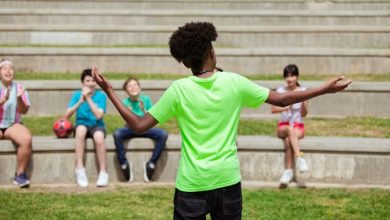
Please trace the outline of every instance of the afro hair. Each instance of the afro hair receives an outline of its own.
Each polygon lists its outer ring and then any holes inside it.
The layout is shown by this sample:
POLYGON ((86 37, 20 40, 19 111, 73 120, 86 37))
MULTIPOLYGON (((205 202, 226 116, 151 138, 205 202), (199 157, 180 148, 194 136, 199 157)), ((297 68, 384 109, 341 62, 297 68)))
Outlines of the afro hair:
POLYGON ((187 23, 183 26, 178 28, 172 35, 169 42, 170 50, 171 55, 180 63, 181 62, 188 68, 190 68, 194 71, 200 71, 205 60, 206 56, 212 47, 211 42, 216 40, 218 35, 215 27, 212 23, 206 22, 190 22, 192 23, 187 23))

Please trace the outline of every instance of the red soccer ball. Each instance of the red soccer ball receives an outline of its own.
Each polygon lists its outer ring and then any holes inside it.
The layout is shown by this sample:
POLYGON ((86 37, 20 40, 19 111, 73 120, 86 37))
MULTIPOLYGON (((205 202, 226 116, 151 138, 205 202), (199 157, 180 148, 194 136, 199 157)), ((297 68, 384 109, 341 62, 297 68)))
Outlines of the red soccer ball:
POLYGON ((55 121, 53 126, 53 130, 55 134, 58 138, 66 138, 70 136, 72 134, 73 130, 73 126, 71 122, 66 119, 62 118, 55 121))

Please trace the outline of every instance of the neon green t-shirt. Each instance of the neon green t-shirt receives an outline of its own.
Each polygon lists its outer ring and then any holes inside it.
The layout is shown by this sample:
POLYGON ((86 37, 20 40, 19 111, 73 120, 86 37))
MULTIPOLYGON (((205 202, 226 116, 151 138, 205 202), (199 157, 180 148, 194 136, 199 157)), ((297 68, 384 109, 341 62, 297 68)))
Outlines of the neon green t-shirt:
MULTIPOLYGON (((140 102, 138 101, 132 101, 129 97, 124 99, 123 98, 122 102, 126 107, 130 107, 132 111, 132 112, 141 117, 145 116, 144 115, 144 113, 142 110, 140 106, 140 102)), ((140 95, 139 100, 141 100, 142 101, 144 106, 144 110, 147 111, 152 107, 152 101, 150 97, 146 95, 140 95)))
POLYGON ((240 170, 240 166, 237 154, 236 138, 241 109, 243 107, 250 107, 255 108, 260 106, 268 97, 269 89, 260 86, 240 75, 234 73, 224 72, 217 72, 208 78, 201 78, 193 76, 175 81, 165 92, 155 106, 153 106, 149 112, 159 123, 163 123, 173 117, 177 118, 182 138, 181 151, 181 157, 176 179, 176 186, 179 190, 187 192, 193 192, 211 190, 235 184, 241 180, 240 170))

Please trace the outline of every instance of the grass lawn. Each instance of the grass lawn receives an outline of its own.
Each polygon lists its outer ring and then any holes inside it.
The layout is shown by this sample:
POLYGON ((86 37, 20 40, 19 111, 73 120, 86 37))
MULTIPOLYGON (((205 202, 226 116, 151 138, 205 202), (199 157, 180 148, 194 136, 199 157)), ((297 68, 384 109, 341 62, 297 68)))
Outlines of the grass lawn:
MULTIPOLYGON (((390 138, 390 119, 377 118, 373 117, 349 117, 347 118, 338 119, 322 118, 309 118, 305 119, 305 131, 307 136, 338 136, 367 137, 390 138)), ((241 119, 237 134, 244 135, 265 135, 274 136, 277 122, 277 119, 253 120, 241 119)), ((47 116, 43 117, 33 116, 26 116, 23 120, 26 126, 29 127, 34 135, 39 136, 53 135, 52 130, 52 126, 54 122, 59 116, 47 116)), ((112 133, 116 129, 124 126, 124 120, 118 115, 106 115, 105 118, 108 133, 112 133)), ((165 129, 172 134, 179 134, 179 127, 175 120, 172 120, 162 125, 158 126, 165 129)))
MULTIPOLYGON (((131 76, 146 80, 173 80, 178 79, 189 76, 189 73, 178 74, 160 73, 153 74, 139 73, 103 73, 111 80, 124 80, 131 76)), ((17 71, 15 77, 18 80, 79 80, 80 76, 80 73, 39 73, 21 72, 17 71)), ((383 82, 390 82, 390 74, 347 74, 346 76, 354 81, 383 82)), ((282 73, 270 73, 268 74, 257 74, 247 75, 248 78, 252 80, 278 80, 283 81, 282 73)), ((301 74, 300 80, 319 80, 321 81, 330 79, 336 76, 334 75, 308 74, 301 74)))
MULTIPOLYGON (((174 188, 147 188, 118 187, 104 192, 82 193, 54 192, 47 192, 43 189, 38 192, 32 189, 24 190, 0 190, 0 219, 91 219, 95 220, 108 219, 172 219, 173 201, 174 188)), ((269 189, 243 190, 243 219, 253 220, 258 219, 389 219, 390 213, 390 190, 378 189, 303 189, 292 188, 287 190, 269 189)))

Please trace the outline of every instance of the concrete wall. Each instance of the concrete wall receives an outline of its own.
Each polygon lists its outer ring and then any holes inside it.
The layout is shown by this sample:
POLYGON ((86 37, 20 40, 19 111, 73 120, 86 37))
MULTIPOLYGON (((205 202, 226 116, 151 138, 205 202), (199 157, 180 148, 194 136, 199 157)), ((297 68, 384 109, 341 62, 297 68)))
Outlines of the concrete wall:
MULTIPOLYGON (((308 137, 301 142, 305 157, 311 169, 308 173, 302 175, 297 173, 299 181, 326 183, 351 184, 365 184, 388 185, 390 181, 390 174, 387 169, 390 165, 390 141, 385 139, 357 138, 331 138, 308 137)), ((33 158, 30 168, 31 179, 33 184, 52 183, 74 183, 74 139, 59 140, 52 137, 33 137, 33 158)), ((281 141, 274 137, 256 136, 240 136, 238 140, 239 158, 241 162, 241 173, 244 181, 278 181, 283 171, 283 146, 281 141)), ((177 167, 180 156, 180 137, 171 135, 168 140, 167 147, 158 163, 155 180, 165 182, 173 182, 177 171, 177 167)), ((150 157, 153 146, 151 140, 141 139, 135 139, 128 144, 127 157, 133 164, 135 176, 135 181, 143 181, 142 177, 143 173, 142 168, 142 163, 150 157)), ((9 184, 14 174, 15 160, 15 147, 8 141, 0 141, 1 146, 0 151, 0 184, 9 184)), ((108 165, 111 182, 117 182, 122 180, 121 174, 118 168, 112 137, 107 137, 108 165)), ((89 140, 86 158, 87 173, 91 184, 95 183, 97 176, 95 156, 91 142, 89 140)))
POLYGON ((190 0, 148 1, 149 0, 137 1, 116 1, 100 0, 90 1, 76 0, 68 1, 50 0, 14 1, 2 1, 2 7, 13 7, 31 9, 38 7, 48 9, 58 8, 67 9, 78 9, 82 8, 95 9, 121 9, 125 8, 134 9, 170 9, 174 8, 179 9, 193 8, 198 9, 208 8, 244 10, 244 9, 255 10, 330 10, 382 10, 389 9, 388 0, 375 1, 365 0, 282 0, 262 0, 258 1, 252 0, 218 0, 210 1, 202 0, 203 1, 190 0))
POLYGON ((219 65, 236 72, 251 74, 280 72, 279 64, 298 63, 306 73, 331 74, 366 73, 390 73, 389 51, 390 1, 347 0, 333 1, 316 0, 306 1, 299 0, 293 1, 280 0, 274 1, 235 1, 231 0, 209 1, 184 1, 180 0, 160 1, 55 1, 3 1, 0 10, 0 39, 4 46, 0 46, 0 57, 6 57, 14 60, 22 70, 36 72, 70 72, 78 71, 84 66, 96 63, 112 72, 179 73, 185 72, 184 68, 177 64, 170 56, 167 48, 155 48, 156 45, 166 45, 170 34, 178 26, 191 21, 209 21, 214 23, 220 32, 217 47, 222 48, 217 50, 219 65), (53 45, 53 48, 27 48, 31 44, 53 45), (84 48, 92 45, 104 45, 109 48, 84 48), (127 47, 141 44, 147 47, 140 49, 127 47), (83 47, 63 48, 63 45, 83 45, 83 47))
POLYGON ((169 10, 149 10, 127 9, 116 9, 112 10, 106 9, 95 10, 85 9, 74 10, 70 9, 41 9, 37 8, 33 10, 29 9, 10 8, 0 9, 0 20, 2 23, 25 24, 72 24, 99 25, 140 25, 138 24, 151 25, 155 24, 164 25, 181 25, 186 22, 195 21, 207 21, 212 22, 216 25, 241 25, 245 24, 252 25, 298 25, 300 24, 311 25, 390 25, 389 13, 385 10, 364 11, 362 10, 353 12, 343 11, 317 11, 313 14, 306 11, 294 11, 240 10, 190 9, 177 10, 173 9, 169 10))
MULTIPOLYGON (((390 43, 390 38, 388 37, 390 30, 390 26, 332 26, 328 27, 314 26, 247 26, 241 25, 237 27, 231 26, 218 26, 217 29, 219 34, 218 41, 214 44, 218 47, 274 47, 278 48, 291 47, 325 47, 358 48, 386 48, 390 43)), ((153 25, 155 26, 138 26, 102 25, 94 27, 83 25, 26 25, 4 24, 0 26, 0 39, 2 39, 2 44, 13 44, 24 45, 28 44, 61 45, 104 45, 108 46, 117 45, 162 45, 167 46, 170 36, 177 27, 173 26, 153 25)))
MULTIPOLYGON (((356 73, 375 74, 382 74, 389 73, 390 67, 390 49, 376 49, 312 48, 214 48, 218 57, 218 65, 229 71, 238 72, 247 75, 251 74, 272 73, 280 72, 287 63, 296 63, 304 73, 329 74, 352 74, 356 73)), ((22 71, 37 72, 78 72, 86 66, 91 66, 95 64, 107 71, 112 72, 157 73, 185 73, 189 71, 170 56, 169 48, 12 48, 5 48, 0 48, 0 57, 6 57, 14 62, 18 70, 22 71)))
MULTIPOLYGON (((353 84, 344 92, 322 96, 309 101, 309 116, 339 117, 352 116, 365 116, 390 117, 390 111, 388 111, 388 104, 387 100, 390 100, 390 83, 373 83, 353 82, 353 84)), ((63 115, 74 90, 79 89, 81 85, 79 81, 43 81, 20 81, 26 88, 29 94, 32 105, 28 114, 31 115, 63 115)), ((168 80, 157 81, 155 80, 142 80, 141 83, 144 93, 151 96, 154 103, 156 103, 165 90, 168 88, 172 81, 168 80)), ((257 109, 244 109, 242 115, 245 117, 260 118, 270 116, 270 106, 266 104, 257 109)), ((283 84, 283 81, 255 81, 260 85, 273 89, 283 84)), ((114 87, 121 98, 125 98, 126 94, 120 90, 123 81, 112 81, 114 87)), ((322 82, 306 82, 302 81, 301 84, 306 87, 311 88, 321 85, 322 82)), ((118 114, 110 101, 108 104, 108 114, 118 114)))

